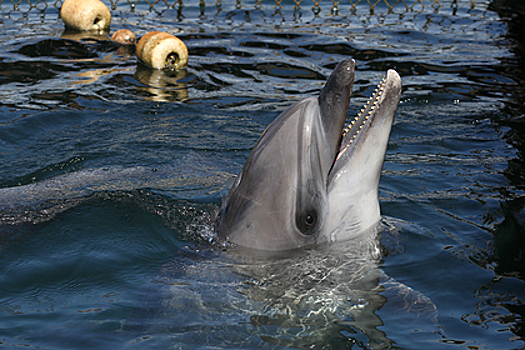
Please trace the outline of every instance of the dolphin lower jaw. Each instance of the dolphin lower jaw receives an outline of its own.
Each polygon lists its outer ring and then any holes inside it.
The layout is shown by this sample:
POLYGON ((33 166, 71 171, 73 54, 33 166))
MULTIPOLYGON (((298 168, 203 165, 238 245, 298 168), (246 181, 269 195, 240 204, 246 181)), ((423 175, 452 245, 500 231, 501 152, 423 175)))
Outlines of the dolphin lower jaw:
POLYGON ((375 226, 380 221, 380 208, 378 199, 378 190, 372 186, 363 186, 363 191, 358 188, 349 186, 349 191, 333 192, 329 197, 329 211, 324 230, 320 235, 326 237, 326 240, 330 242, 344 241, 358 236, 375 226))
MULTIPOLYGON (((399 102, 401 91, 401 80, 397 72, 393 70, 389 70, 367 102, 356 117, 352 119, 342 133, 339 151, 336 156, 331 170, 329 176, 329 182, 334 178, 341 169, 357 166, 356 157, 354 153, 364 149, 364 151, 369 153, 377 149, 380 154, 386 153, 386 150, 395 113, 399 102)), ((384 158, 384 154, 379 159, 382 167, 384 158)))
MULTIPOLYGON (((368 230, 380 220, 380 209, 378 195, 379 181, 385 153, 386 146, 380 141, 389 136, 384 134, 386 130, 380 130, 382 135, 369 136, 368 144, 353 151, 353 155, 346 166, 331 178, 327 192, 328 204, 328 210, 326 230, 322 235, 327 235, 332 242, 350 239, 368 230)), ((370 128, 368 132, 375 131, 370 128)))
POLYGON ((401 80, 396 71, 389 70, 369 100, 360 112, 343 132, 340 150, 336 157, 335 161, 328 179, 328 190, 329 211, 326 229, 331 241, 349 239, 369 229, 380 221, 380 208, 378 198, 378 192, 379 182, 396 109, 399 103, 401 91, 401 80))

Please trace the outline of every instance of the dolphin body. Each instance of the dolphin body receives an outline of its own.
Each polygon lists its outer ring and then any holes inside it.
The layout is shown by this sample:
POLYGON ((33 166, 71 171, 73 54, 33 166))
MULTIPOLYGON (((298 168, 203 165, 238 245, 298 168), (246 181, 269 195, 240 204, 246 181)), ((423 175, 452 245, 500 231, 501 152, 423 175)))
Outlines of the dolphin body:
POLYGON ((340 63, 332 73, 318 98, 314 97, 307 98, 293 105, 276 118, 264 132, 252 151, 243 169, 233 185, 219 214, 217 229, 219 236, 238 246, 265 251, 280 251, 330 242, 350 239, 373 228, 380 220, 378 193, 379 181, 394 117, 401 96, 401 79, 395 70, 389 70, 368 102, 357 116, 345 127, 355 73, 355 63, 352 58, 340 63))

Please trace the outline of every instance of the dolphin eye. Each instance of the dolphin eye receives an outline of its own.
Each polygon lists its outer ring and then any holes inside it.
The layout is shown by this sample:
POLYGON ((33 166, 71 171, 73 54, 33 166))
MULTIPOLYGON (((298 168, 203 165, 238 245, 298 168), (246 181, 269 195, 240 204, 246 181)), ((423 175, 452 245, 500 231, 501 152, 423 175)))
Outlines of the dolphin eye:
POLYGON ((308 227, 312 226, 315 222, 315 216, 311 214, 307 214, 305 218, 305 223, 307 227, 308 227))
POLYGON ((310 210, 305 212, 304 212, 298 217, 297 224, 298 227, 301 232, 306 235, 311 235, 315 233, 315 231, 317 220, 317 214, 314 210, 310 210))

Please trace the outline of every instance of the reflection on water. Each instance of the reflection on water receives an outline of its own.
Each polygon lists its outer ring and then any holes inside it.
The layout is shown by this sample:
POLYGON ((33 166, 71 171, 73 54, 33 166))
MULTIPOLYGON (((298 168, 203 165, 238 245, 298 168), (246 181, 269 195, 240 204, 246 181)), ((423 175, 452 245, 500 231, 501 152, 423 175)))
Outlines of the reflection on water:
MULTIPOLYGON (((57 89, 53 79, 60 77, 67 81, 73 90, 76 84, 91 84, 104 77, 102 85, 108 80, 126 76, 133 76, 136 80, 135 89, 140 90, 140 94, 144 96, 150 95, 153 101, 182 101, 188 98, 188 93, 184 79, 186 75, 186 70, 175 71, 171 72, 151 69, 137 62, 133 67, 128 64, 118 65, 119 62, 136 61, 133 55, 134 45, 122 45, 108 40, 106 36, 95 36, 90 32, 84 33, 64 34, 61 39, 46 39, 30 44, 22 44, 15 53, 31 58, 37 61, 14 62, 15 70, 12 63, 4 65, 2 84, 8 84, 17 85, 21 82, 35 86, 34 93, 39 93, 50 88, 60 90, 62 86, 57 89), (63 74, 58 72, 67 73, 67 77, 63 74)), ((23 92, 26 96, 9 96, 14 104, 24 103, 25 98, 32 100, 34 96, 27 96, 29 90, 25 88, 23 92)), ((33 104, 35 101, 26 101, 33 104)), ((44 104, 50 105, 49 101, 44 104)))
POLYGON ((439 1, 440 7, 427 5, 408 11, 383 7, 340 5, 332 12, 333 2, 323 3, 315 10, 288 2, 224 2, 211 6, 190 2, 167 8, 140 2, 130 12, 128 3, 117 4, 112 29, 129 28, 140 36, 154 29, 178 33, 191 51, 188 69, 178 72, 155 71, 138 64, 133 52, 102 37, 65 36, 55 8, 10 11, 3 8, 0 35, 0 229, 0 342, 4 345, 79 348, 79 336, 87 348, 153 347, 316 348, 520 348, 524 343, 524 205, 523 201, 525 132, 523 128, 524 66, 523 8, 520 1, 439 1), (392 134, 380 190, 383 214, 399 219, 384 219, 381 241, 321 248, 269 261, 246 261, 211 248, 213 214, 260 134, 278 113, 298 99, 317 94, 336 63, 349 56, 355 57, 357 69, 354 96, 348 116, 355 115, 386 70, 394 67, 403 77, 404 93, 392 134))
MULTIPOLYGON (((404 319, 405 330, 415 327, 422 333, 437 340, 435 333, 439 334, 436 307, 429 298, 383 274, 378 267, 380 259, 380 246, 375 234, 362 236, 339 245, 304 251, 288 252, 286 256, 257 258, 246 256, 244 252, 215 253, 208 256, 188 251, 178 259, 164 268, 163 281, 169 287, 165 297, 164 317, 173 321, 170 329, 178 344, 197 345, 203 342, 194 340, 199 337, 205 337, 211 332, 222 336, 213 343, 219 346, 227 347, 233 339, 242 339, 245 347, 255 347, 262 342, 297 349, 328 348, 353 345, 359 348, 383 349, 392 348, 396 344, 381 329, 383 322, 376 313, 388 302, 391 311, 404 319), (231 334, 224 333, 220 324, 212 324, 204 330, 200 325, 214 318, 226 322, 231 318, 242 320, 231 334), (188 322, 193 323, 195 327, 188 327, 188 322)), ((385 229, 383 235, 391 235, 385 229)))
MULTIPOLYGON (((90 31, 80 31, 65 29, 61 35, 61 39, 68 39, 76 41, 90 41, 88 40, 103 42, 110 40, 109 32, 101 30, 100 31, 96 30, 90 31)), ((103 44, 111 47, 112 43, 108 42, 103 44)))
POLYGON ((152 69, 141 64, 139 64, 135 72, 134 77, 140 82, 144 84, 143 91, 150 93, 152 101, 165 102, 174 102, 187 100, 189 95, 188 96, 187 83, 183 82, 187 73, 186 69, 176 71, 160 70, 152 69))

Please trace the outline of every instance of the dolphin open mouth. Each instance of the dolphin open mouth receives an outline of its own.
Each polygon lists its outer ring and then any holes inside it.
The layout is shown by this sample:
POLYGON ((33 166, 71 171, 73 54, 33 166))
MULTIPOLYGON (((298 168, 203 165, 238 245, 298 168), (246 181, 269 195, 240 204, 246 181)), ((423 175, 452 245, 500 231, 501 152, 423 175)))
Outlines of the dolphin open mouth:
POLYGON ((381 82, 377 87, 374 92, 358 114, 345 128, 342 133, 340 149, 336 157, 335 162, 350 147, 357 138, 362 130, 368 125, 370 120, 375 116, 374 112, 379 102, 385 86, 385 82, 386 78, 383 78, 381 82))
POLYGON ((352 156, 352 152, 362 144, 367 137, 366 135, 371 126, 375 123, 379 123, 384 122, 386 131, 387 127, 389 132, 391 124, 393 118, 392 107, 397 108, 397 103, 401 89, 401 80, 397 72, 393 70, 389 70, 379 84, 368 100, 354 119, 353 119, 343 128, 340 139, 340 143, 331 172, 332 173, 341 167, 335 166, 343 156, 347 159, 352 156))

